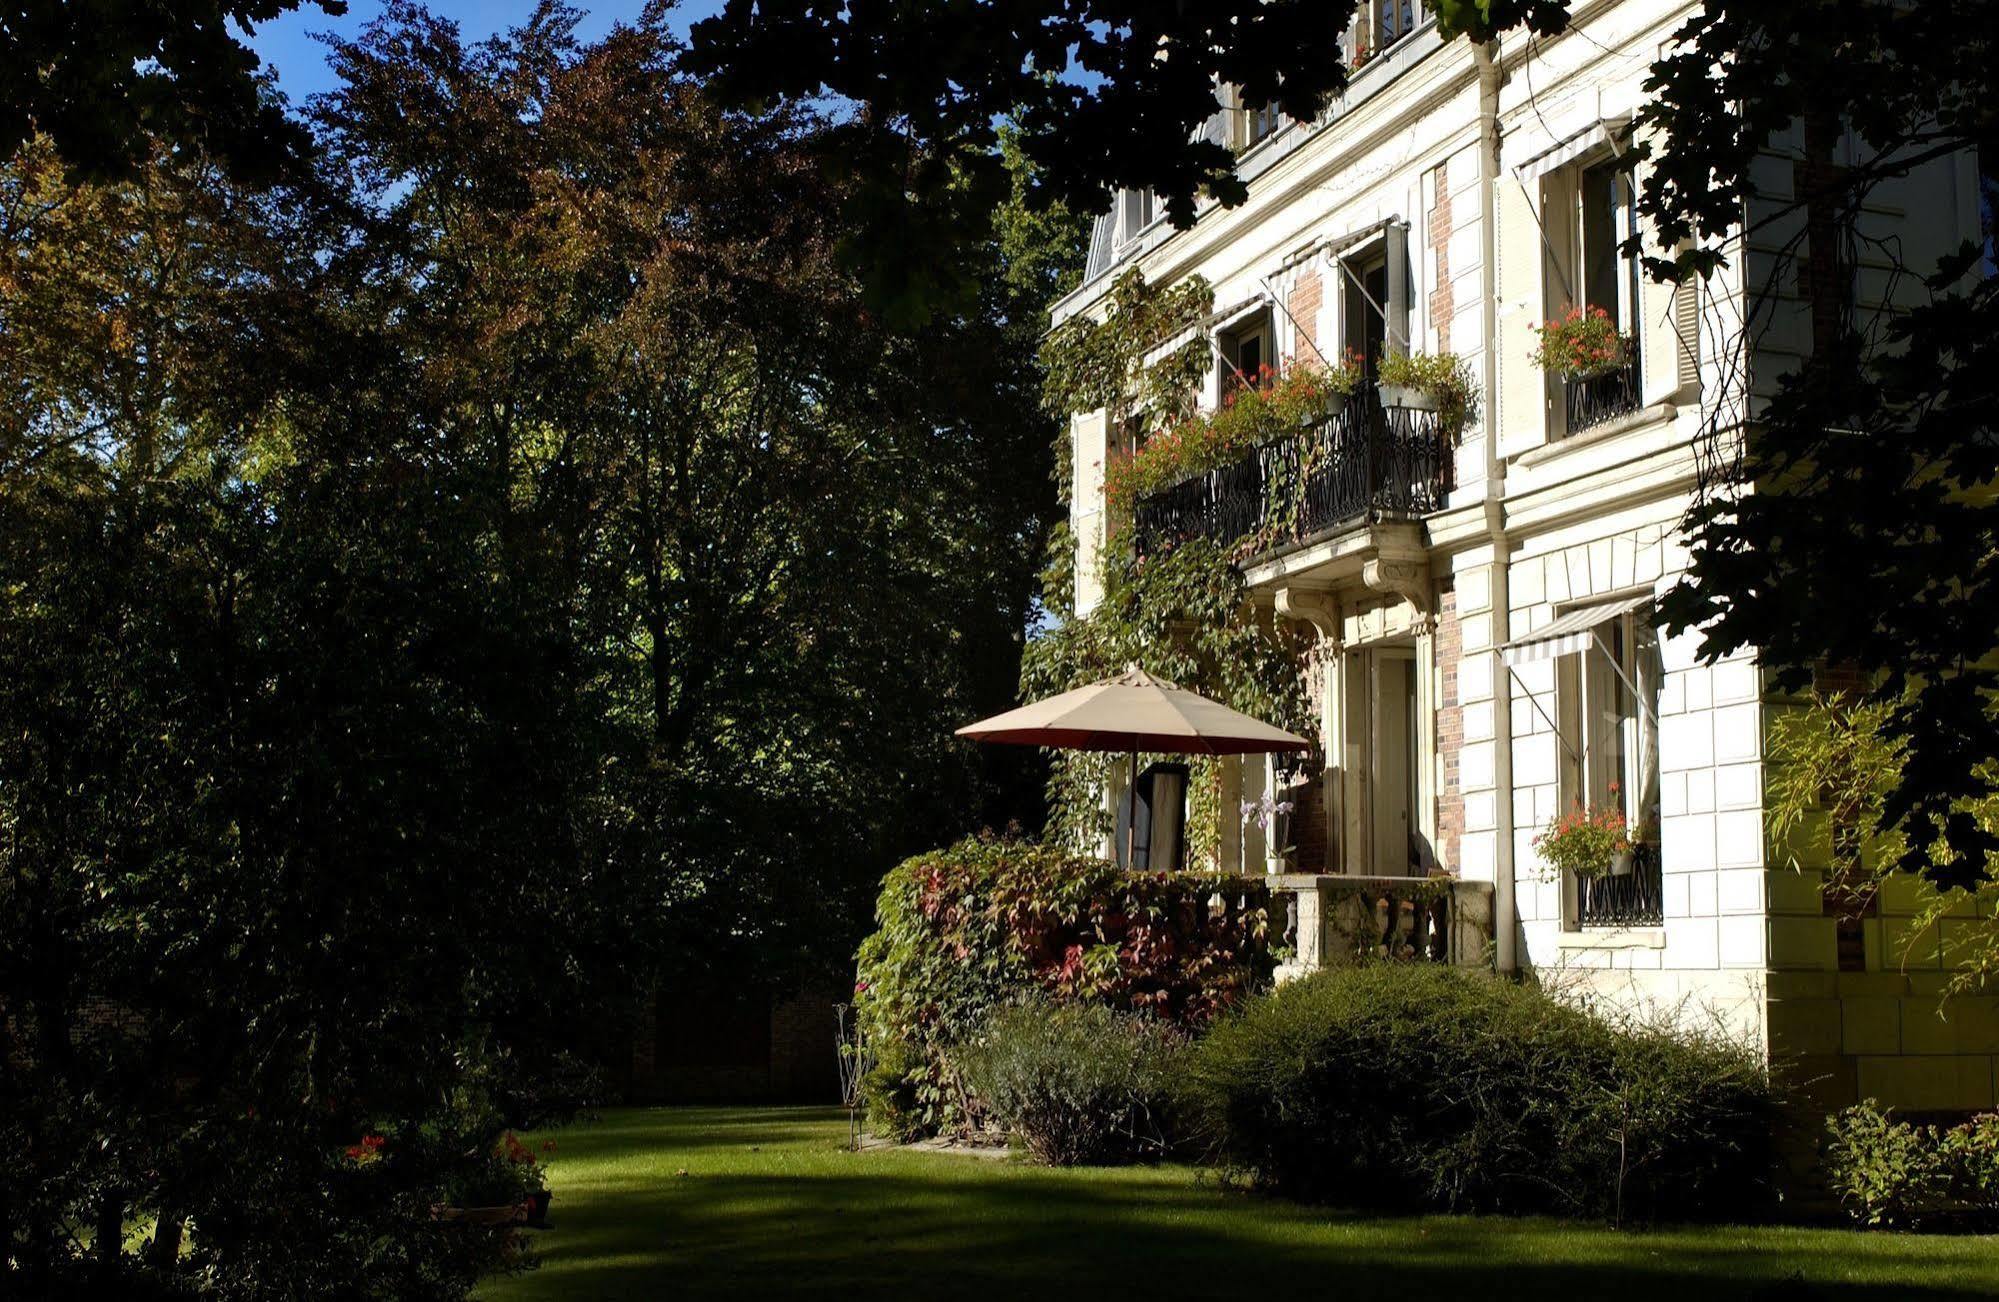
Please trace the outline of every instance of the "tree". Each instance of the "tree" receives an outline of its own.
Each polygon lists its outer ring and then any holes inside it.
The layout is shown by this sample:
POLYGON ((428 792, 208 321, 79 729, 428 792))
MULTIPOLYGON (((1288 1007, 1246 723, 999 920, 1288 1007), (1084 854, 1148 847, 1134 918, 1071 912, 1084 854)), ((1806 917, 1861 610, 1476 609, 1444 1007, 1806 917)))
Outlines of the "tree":
POLYGON ((367 250, 382 266, 410 268, 410 341, 446 421, 516 484, 513 531, 550 551, 611 740, 602 853, 666 965, 732 963, 774 981, 793 968, 845 962, 882 866, 948 832, 1034 815, 1031 775, 995 788, 993 761, 949 737, 950 727, 1010 700, 1052 496, 1035 456, 1047 443, 1031 346, 1060 256, 1080 255, 1080 223, 1022 224, 966 254, 982 297, 912 336, 868 309, 834 250, 849 232, 842 183, 819 166, 822 122, 806 112, 726 114, 678 67, 676 45, 657 14, 579 50, 567 12, 546 7, 516 34, 467 49, 448 23, 396 6, 360 40, 334 47, 347 86, 316 108, 329 156, 370 195, 379 232, 367 250))
POLYGON ((132 183, 78 185, 39 138, 0 174, 0 377, 0 871, 0 1140, 14 1156, 0 1177, 7 1279, 32 1297, 206 1290, 219 1295, 455 1296, 500 1260, 501 1236, 435 1224, 428 1207, 480 1196, 504 1121, 530 1119, 558 1069, 552 1053, 591 925, 573 821, 590 768, 574 716, 562 629, 536 597, 486 563, 485 513, 495 485, 406 405, 395 362, 355 331, 315 213, 291 194, 244 192, 192 157, 157 153, 132 183), (126 1228, 148 1224, 149 1242, 128 1250, 126 1228))
POLYGON ((1760 198, 1760 238, 1784 246, 1773 264, 1813 285, 1810 351, 1739 442, 1727 428, 1713 431, 1728 458, 1693 516, 1692 572, 1664 604, 1671 622, 1701 629, 1706 654, 1752 645, 1787 687, 1801 686, 1822 661, 1857 672, 1870 684, 1900 758, 1900 778, 1878 803, 1882 828, 1901 849, 1897 866, 1955 888, 1992 881, 1999 837, 1979 812, 1991 799, 1999 732, 1999 540, 1990 501, 1999 467, 1999 279, 1992 274, 1993 161, 1999 157, 1998 13, 1989 5, 1941 0, 1898 6, 1789 0, 1764 6, 1709 6, 1652 71, 1656 98, 1643 113, 1665 136, 1639 204, 1676 258, 1654 257, 1654 270, 1668 275, 1712 270, 1728 234, 1740 231, 1759 151, 1796 149, 1801 181, 1790 200, 1760 198), (1977 165, 1983 184, 1983 243, 1918 257, 1867 211, 1880 187, 1928 161, 1955 157, 1977 165), (1901 302, 1892 310, 1869 311, 1850 286, 1860 274, 1901 302), (1842 137, 1851 151, 1832 165, 1842 137))
POLYGON ((729 0, 720 13, 692 26, 692 63, 725 102, 745 106, 828 97, 851 108, 816 143, 850 177, 847 255, 862 269, 874 301, 900 321, 920 322, 943 303, 962 302, 973 282, 950 272, 963 265, 956 251, 989 238, 993 213, 1010 189, 997 138, 1003 120, 1015 125, 1037 197, 1089 213, 1099 205, 1105 185, 1150 185, 1180 225, 1192 223, 1197 196, 1206 190, 1233 204, 1245 195, 1228 148, 1199 136, 1198 127, 1216 111, 1215 79, 1242 86, 1250 103, 1274 103, 1295 117, 1314 117, 1347 80, 1336 40, 1356 0, 1246 0, 1167 6, 1138 0, 1053 0, 1040 4, 826 6, 803 0, 729 0))
POLYGON ((984 300, 915 338, 884 327, 833 255, 845 207, 813 148, 813 117, 722 113, 684 73, 659 14, 580 47, 567 12, 545 6, 520 30, 471 48, 422 10, 399 6, 337 54, 347 85, 318 107, 312 174, 257 191, 191 146, 156 144, 131 178, 83 181, 43 136, 0 168, 0 921, 0 1240, 8 1284, 29 1294, 458 1297, 516 1247, 507 1235, 437 1222, 430 1209, 520 1192, 503 1129, 562 1114, 589 1088, 581 1070, 656 974, 709 968, 772 983, 848 961, 874 879, 904 853, 1036 809, 1035 775, 994 770, 949 727, 1010 700, 1050 499, 1032 339, 1082 235, 1074 218, 1008 216, 971 268, 984 300))
MULTIPOLYGON (((1641 247, 1655 276, 1713 272, 1728 234, 1741 232, 1758 150, 1800 147, 1814 162, 1793 201, 1759 194, 1764 225, 1794 232, 1782 260, 1827 285, 1854 271, 1837 250, 1863 251, 1920 300, 1870 321, 1840 307, 1820 314, 1813 351, 1742 440, 1734 420, 1712 430, 1721 468, 1692 518, 1692 574, 1664 604, 1670 625, 1702 628, 1704 655, 1749 645, 1793 687, 1826 661, 1876 681, 1893 737, 1907 744, 1902 779, 1880 808, 1907 848, 1902 866, 1953 886, 1991 880, 1999 842, 1974 814, 1999 756, 1999 570, 1990 499, 1998 444, 1999 280, 1992 275, 1994 176, 1999 170, 1998 9, 1970 0, 1895 5, 1836 0, 1734 6, 1713 0, 1654 66, 1645 121, 1662 135, 1639 206, 1658 237, 1641 247), (1920 264, 1868 224, 1868 196, 1925 159, 1974 158, 1983 181, 1984 242, 1920 264), (1853 163, 1831 167, 1831 145, 1848 129, 1856 143, 1853 163)), ((827 91, 854 101, 844 160, 902 203, 904 224, 967 220, 904 166, 978 144, 983 120, 1011 111, 1032 125, 1030 155, 1048 168, 1048 187, 1081 209, 1101 205, 1112 186, 1152 187, 1184 226, 1203 187, 1225 204, 1243 195, 1228 158, 1193 135, 1216 106, 1215 81, 1240 83, 1245 101, 1308 117, 1344 82, 1331 43, 1353 6, 1199 5, 1149 11, 1048 1, 951 6, 904 30, 900 10, 736 3, 694 31, 697 55, 743 98, 827 91)), ((1436 6, 1444 36, 1486 41, 1521 26, 1546 34, 1566 26, 1569 6, 1554 0, 1446 0, 1436 6)), ((883 281, 889 294, 907 292, 920 274, 903 267, 883 281)))
MULTIPOLYGON (((0 11, 0 159, 11 158, 36 132, 45 135, 68 165, 92 176, 129 176, 142 165, 156 142, 164 140, 198 147, 243 179, 268 181, 299 161, 307 142, 306 132, 263 92, 256 75, 259 61, 230 28, 245 30, 299 7, 301 0, 202 0, 164 4, 135 0, 102 0, 86 5, 14 0, 0 11)), ((345 13, 345 0, 312 0, 328 15, 345 13)))

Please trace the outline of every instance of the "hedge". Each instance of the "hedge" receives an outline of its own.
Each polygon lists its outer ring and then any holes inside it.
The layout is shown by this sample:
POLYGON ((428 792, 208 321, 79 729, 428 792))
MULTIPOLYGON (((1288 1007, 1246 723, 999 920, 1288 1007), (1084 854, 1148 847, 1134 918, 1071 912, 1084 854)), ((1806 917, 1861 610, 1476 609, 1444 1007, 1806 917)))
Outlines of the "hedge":
POLYGON ((980 838, 909 859, 886 875, 877 906, 878 929, 860 947, 856 1000, 859 1022, 878 1063, 868 1085, 871 1120, 885 1134, 903 1136, 965 1125, 978 1113, 948 1060, 949 1047, 970 1040, 996 1011, 1028 999, 1091 1004, 1146 1015, 1171 1026, 1196 1029, 1268 984, 1273 965, 1267 944, 1268 894, 1263 879, 1210 873, 1127 873, 1104 860, 1034 843, 980 838))

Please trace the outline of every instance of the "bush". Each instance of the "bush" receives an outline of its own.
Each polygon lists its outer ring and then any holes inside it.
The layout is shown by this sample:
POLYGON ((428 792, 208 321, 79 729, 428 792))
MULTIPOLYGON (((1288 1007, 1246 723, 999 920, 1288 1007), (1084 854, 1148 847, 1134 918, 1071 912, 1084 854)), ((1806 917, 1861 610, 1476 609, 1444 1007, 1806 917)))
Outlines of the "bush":
POLYGON ((1946 1129, 1896 1121, 1871 1098, 1828 1119, 1824 1167, 1828 1186, 1855 1220, 1865 1225, 1907 1227, 1953 1217, 1986 1224, 1999 1220, 1999 1114, 1983 1114, 1962 1125, 1946 1129))
POLYGON ((953 1049, 950 1056, 967 1088, 995 1121, 1040 1161, 1059 1166, 1156 1159, 1168 1148, 1170 1084, 1173 1066, 1185 1042, 1184 1036, 1149 1018, 1093 1005, 1056 1005, 1034 1002, 998 1011, 977 1040, 953 1049))
POLYGON ((1650 1219, 1665 1214, 1723 1217, 1745 1213, 1765 1195, 1774 1111, 1765 1074, 1748 1050, 1710 1038, 1682 1038, 1655 1027, 1614 1025, 1527 987, 1452 968, 1376 964, 1322 971, 1281 989, 1214 1027, 1191 1057, 1189 1097, 1221 1159, 1266 1187, 1300 1198, 1369 1205, 1650 1219))
POLYGON ((867 1088, 871 1114, 898 1118, 906 1134, 954 1127, 965 1117, 964 1094, 944 1050, 976 1035, 995 1011, 1032 997, 1143 1012, 1169 1025, 1196 1028, 1267 982, 1273 965, 1267 946, 1267 889, 1260 879, 1205 873, 1128 874, 1103 861, 1054 848, 1009 841, 969 840, 952 848, 912 858, 887 874, 877 908, 878 930, 861 945, 855 1005, 862 1029, 882 1064, 867 1088))

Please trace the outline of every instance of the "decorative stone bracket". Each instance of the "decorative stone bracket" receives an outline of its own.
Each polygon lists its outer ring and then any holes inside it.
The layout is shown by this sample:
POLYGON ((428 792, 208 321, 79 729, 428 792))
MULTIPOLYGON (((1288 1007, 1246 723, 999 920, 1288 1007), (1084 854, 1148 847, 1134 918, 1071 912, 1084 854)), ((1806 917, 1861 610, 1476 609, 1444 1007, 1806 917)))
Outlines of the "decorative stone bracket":
POLYGON ((1276 612, 1280 617, 1296 622, 1309 624, 1316 630, 1322 642, 1339 643, 1342 637, 1341 612, 1338 600, 1326 591, 1284 587, 1276 589, 1273 600, 1276 612))
POLYGON ((1363 562, 1361 578, 1364 585, 1371 590, 1401 597, 1409 603, 1426 629, 1433 629, 1436 617, 1431 601, 1428 564, 1424 561, 1375 557, 1363 562))

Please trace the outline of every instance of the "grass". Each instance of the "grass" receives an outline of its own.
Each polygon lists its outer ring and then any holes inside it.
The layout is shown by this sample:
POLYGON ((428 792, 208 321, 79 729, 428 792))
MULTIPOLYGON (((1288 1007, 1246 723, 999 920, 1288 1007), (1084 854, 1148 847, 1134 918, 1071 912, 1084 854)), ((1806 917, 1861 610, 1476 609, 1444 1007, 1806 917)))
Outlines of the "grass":
POLYGON ((1934 1299, 1999 1297, 1999 1237, 1916 1236, 1788 1227, 1694 1227, 1635 1232, 1543 1219, 1380 1217, 1296 1205, 1225 1189, 1185 1167, 1061 1170, 935 1152, 844 1152, 845 1116, 825 1109, 624 1109, 555 1133, 553 1229, 537 1236, 541 1269, 485 1285, 483 1302, 530 1302, 535 1299, 954 1298, 1473 1297, 1477 1302, 1548 1297, 1794 1302, 1810 1299, 1934 1299))

